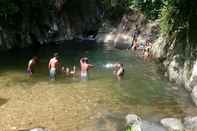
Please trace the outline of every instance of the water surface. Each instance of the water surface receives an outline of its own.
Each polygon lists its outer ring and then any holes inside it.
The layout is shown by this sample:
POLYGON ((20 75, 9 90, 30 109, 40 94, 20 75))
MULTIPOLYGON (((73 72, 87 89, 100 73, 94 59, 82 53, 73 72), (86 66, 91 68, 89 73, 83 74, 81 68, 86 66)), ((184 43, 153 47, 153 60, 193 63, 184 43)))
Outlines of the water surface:
POLYGON ((181 88, 179 90, 175 90, 172 85, 157 72, 157 66, 152 62, 147 63, 138 57, 133 52, 125 50, 119 50, 102 46, 97 46, 85 43, 78 44, 73 42, 66 42, 65 45, 56 45, 44 46, 36 50, 28 49, 20 49, 14 51, 4 52, 0 54, 0 96, 2 100, 0 110, 0 125, 3 130, 22 129, 40 126, 59 131, 70 130, 78 130, 95 124, 94 122, 102 117, 107 112, 117 112, 125 114, 130 113, 134 113, 139 115, 144 119, 152 121, 157 121, 164 117, 183 117, 187 115, 192 115, 197 113, 190 100, 187 93, 181 88), (90 63, 95 64, 94 68, 90 70, 90 76, 88 81, 80 81, 79 76, 71 77, 66 77, 61 74, 58 74, 57 80, 52 82, 48 80, 48 71, 47 66, 50 58, 55 51, 59 53, 62 66, 69 67, 76 65, 79 72, 79 61, 80 57, 85 56, 89 58, 90 63), (104 64, 119 62, 124 63, 125 69, 125 74, 123 79, 119 81, 113 76, 111 68, 105 68, 104 64), (41 59, 35 70, 35 72, 32 78, 27 77, 25 70, 27 63, 31 56, 36 54, 41 59))

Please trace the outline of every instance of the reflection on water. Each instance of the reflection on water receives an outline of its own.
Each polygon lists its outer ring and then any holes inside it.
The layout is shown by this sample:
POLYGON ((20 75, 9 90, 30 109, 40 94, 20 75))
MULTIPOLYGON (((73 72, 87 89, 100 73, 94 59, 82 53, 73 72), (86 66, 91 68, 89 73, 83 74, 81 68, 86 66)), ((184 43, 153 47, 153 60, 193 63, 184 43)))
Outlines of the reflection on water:
POLYGON ((165 116, 171 116, 180 117, 197 113, 197 111, 193 108, 187 95, 183 90, 173 90, 171 84, 157 74, 155 63, 145 63, 129 51, 109 50, 102 47, 87 46, 82 44, 71 45, 67 43, 63 46, 56 45, 43 47, 36 51, 36 55, 41 59, 35 70, 35 72, 32 78, 28 78, 25 72, 27 62, 34 53, 31 49, 20 50, 13 52, 0 53, 0 97, 10 100, 6 104, 4 101, 4 108, 0 108, 0 126, 7 131, 14 127, 19 128, 32 128, 40 125, 55 130, 64 130, 62 129, 74 130, 89 125, 96 119, 102 117, 103 112, 113 112, 134 113, 138 114, 144 118, 150 120, 156 120, 156 121, 165 116), (52 56, 53 52, 59 52, 60 56, 61 64, 67 67, 71 67, 76 64, 79 73, 79 59, 84 56, 88 57, 91 63, 96 67, 90 70, 90 79, 85 82, 81 82, 78 75, 74 77, 66 77, 60 74, 58 76, 55 82, 48 81, 48 72, 47 65, 50 57, 52 56), (125 65, 125 75, 122 81, 118 81, 112 74, 112 69, 102 66, 110 63, 114 63, 118 61, 125 65))

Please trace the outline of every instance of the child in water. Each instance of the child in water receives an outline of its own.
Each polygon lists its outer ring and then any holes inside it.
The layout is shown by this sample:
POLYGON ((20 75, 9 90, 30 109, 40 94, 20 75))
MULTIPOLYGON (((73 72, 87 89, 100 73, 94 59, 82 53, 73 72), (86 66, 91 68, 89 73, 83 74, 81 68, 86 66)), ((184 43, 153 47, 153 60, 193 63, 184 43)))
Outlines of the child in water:
POLYGON ((65 67, 67 68, 65 69, 64 65, 62 68, 62 73, 69 77, 70 76, 74 76, 76 73, 76 66, 73 66, 73 69, 71 71, 69 67, 65 67))
POLYGON ((74 76, 76 73, 76 66, 74 64, 73 68, 74 69, 70 71, 70 75, 74 76))
POLYGON ((122 63, 116 63, 115 65, 114 63, 113 70, 113 74, 118 78, 116 79, 120 80, 124 74, 124 68, 122 63))
POLYGON ((38 57, 34 56, 33 58, 29 60, 27 68, 27 74, 30 76, 32 76, 33 72, 33 69, 36 63, 37 65, 38 61, 38 57))

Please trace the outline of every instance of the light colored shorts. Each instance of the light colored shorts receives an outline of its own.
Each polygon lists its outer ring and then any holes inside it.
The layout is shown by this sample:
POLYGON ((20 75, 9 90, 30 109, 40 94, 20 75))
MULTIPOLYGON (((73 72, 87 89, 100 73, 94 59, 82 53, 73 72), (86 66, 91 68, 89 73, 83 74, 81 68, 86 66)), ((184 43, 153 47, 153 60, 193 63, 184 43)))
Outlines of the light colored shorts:
POLYGON ((81 78, 81 80, 88 80, 88 76, 87 72, 81 72, 80 76, 81 78))
POLYGON ((56 69, 55 68, 51 68, 49 72, 49 79, 51 80, 55 80, 56 73, 56 69))

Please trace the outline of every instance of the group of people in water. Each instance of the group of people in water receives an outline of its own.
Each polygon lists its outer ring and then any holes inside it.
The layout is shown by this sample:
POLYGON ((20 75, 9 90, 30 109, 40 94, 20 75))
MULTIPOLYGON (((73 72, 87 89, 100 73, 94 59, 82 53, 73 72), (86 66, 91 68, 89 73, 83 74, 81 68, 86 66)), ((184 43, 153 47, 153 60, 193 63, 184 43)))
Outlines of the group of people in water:
MULTIPOLYGON (((59 59, 59 57, 58 53, 54 53, 52 58, 50 59, 48 64, 49 76, 49 80, 55 80, 56 78, 57 73, 61 72, 63 74, 66 76, 75 76, 77 73, 75 64, 72 69, 71 69, 67 67, 61 66, 59 59)), ((95 66, 91 64, 90 65, 88 58, 86 57, 82 57, 80 60, 80 76, 81 80, 88 80, 88 73, 91 68, 95 66)), ((124 74, 124 71, 123 64, 119 63, 114 63, 116 64, 112 64, 113 72, 113 73, 117 78, 119 81, 124 74)), ((29 60, 27 68, 27 73, 30 77, 31 76, 33 75, 33 71, 34 67, 38 62, 38 57, 34 56, 33 58, 29 60)))
POLYGON ((146 42, 140 43, 138 40, 140 33, 140 31, 136 29, 132 35, 132 41, 128 49, 130 49, 130 48, 134 50, 142 50, 142 55, 145 61, 146 61, 151 57, 151 53, 150 51, 152 44, 151 46, 151 42, 149 38, 146 38, 145 41, 146 42))

